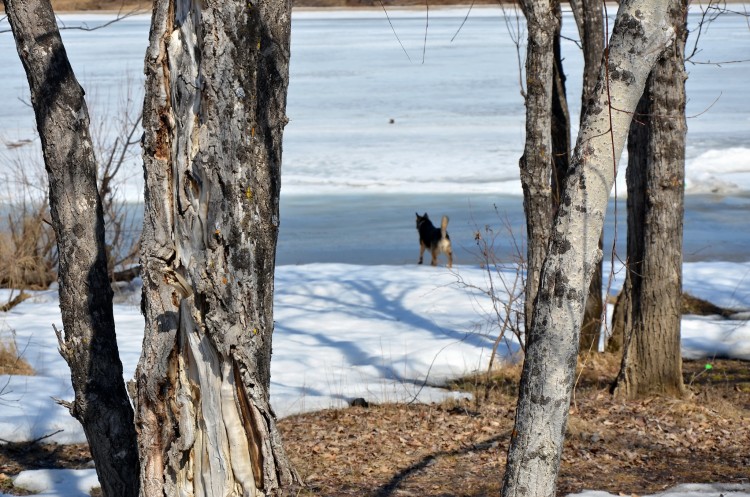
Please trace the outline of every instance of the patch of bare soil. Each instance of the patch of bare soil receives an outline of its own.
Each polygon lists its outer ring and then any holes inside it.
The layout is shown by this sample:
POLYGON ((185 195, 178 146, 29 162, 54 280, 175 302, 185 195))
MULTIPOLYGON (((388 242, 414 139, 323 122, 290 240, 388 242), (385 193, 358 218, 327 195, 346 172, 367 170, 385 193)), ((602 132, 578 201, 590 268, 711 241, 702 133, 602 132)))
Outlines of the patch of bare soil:
MULTIPOLYGON (((518 368, 505 370, 489 379, 480 377, 458 383, 454 387, 474 391, 481 402, 465 400, 433 405, 375 405, 309 413, 283 419, 279 422, 286 448, 306 485, 290 495, 340 497, 348 496, 377 497, 396 496, 475 497, 499 494, 514 413, 518 368)), ((684 376, 692 396, 681 400, 656 397, 632 402, 612 398, 606 389, 617 368, 617 360, 606 356, 587 361, 581 373, 571 411, 557 494, 562 495, 590 488, 628 495, 654 493, 680 483, 731 482, 750 482, 750 363, 731 360, 715 360, 707 370, 705 361, 685 361, 684 376)), ((24 469, 59 467, 85 467, 91 456, 83 445, 66 446, 39 444, 0 444, 0 491, 15 493, 6 479, 24 469)))
POLYGON ((37 442, 12 443, 4 442, 0 444, 0 492, 15 495, 26 495, 30 493, 12 485, 11 477, 24 470, 41 469, 80 469, 91 467, 91 457, 87 444, 72 444, 68 445, 48 444, 37 442))

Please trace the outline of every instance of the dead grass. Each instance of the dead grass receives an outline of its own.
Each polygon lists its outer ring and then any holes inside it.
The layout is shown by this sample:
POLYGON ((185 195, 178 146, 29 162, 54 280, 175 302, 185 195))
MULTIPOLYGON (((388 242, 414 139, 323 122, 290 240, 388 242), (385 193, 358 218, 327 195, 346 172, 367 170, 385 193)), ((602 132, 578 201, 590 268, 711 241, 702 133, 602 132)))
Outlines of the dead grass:
POLYGON ((46 202, 34 205, 30 202, 17 207, 14 213, 8 217, 8 227, 0 233, 0 285, 4 288, 31 289, 43 289, 48 287, 56 278, 55 268, 57 260, 56 245, 54 232, 46 217, 48 209, 46 202))
POLYGON ((14 342, 10 341, 11 342, 0 342, 0 375, 21 375, 30 376, 35 374, 34 370, 26 360, 20 355, 14 342))

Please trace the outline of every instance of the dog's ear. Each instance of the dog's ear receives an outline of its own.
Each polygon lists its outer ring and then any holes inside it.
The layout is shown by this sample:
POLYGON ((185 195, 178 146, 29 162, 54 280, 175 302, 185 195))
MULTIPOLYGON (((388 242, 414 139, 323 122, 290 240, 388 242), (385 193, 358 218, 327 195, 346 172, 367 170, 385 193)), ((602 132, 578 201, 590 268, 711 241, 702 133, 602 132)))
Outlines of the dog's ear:
POLYGON ((423 218, 427 219, 428 218, 428 214, 425 212, 423 218))
POLYGON ((420 218, 420 215, 417 213, 415 213, 417 218, 420 218))

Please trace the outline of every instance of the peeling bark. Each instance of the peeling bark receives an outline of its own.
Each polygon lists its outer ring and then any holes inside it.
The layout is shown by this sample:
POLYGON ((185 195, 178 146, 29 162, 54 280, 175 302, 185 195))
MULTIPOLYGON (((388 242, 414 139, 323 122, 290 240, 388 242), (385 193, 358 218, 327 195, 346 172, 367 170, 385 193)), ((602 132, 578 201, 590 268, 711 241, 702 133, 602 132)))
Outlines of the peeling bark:
POLYGON ((143 309, 146 319, 144 350, 136 376, 138 389, 137 422, 143 466, 143 495, 278 495, 297 478, 283 450, 269 396, 275 253, 277 239, 282 135, 284 125, 289 56, 290 3, 278 0, 261 4, 233 1, 162 0, 155 2, 146 64, 147 87, 144 108, 145 213, 142 256, 144 288, 143 309))
POLYGON ((58 333, 60 352, 70 367, 75 399, 69 406, 71 414, 81 422, 90 447, 104 496, 134 496, 138 494, 138 457, 132 410, 125 387, 116 339, 112 305, 112 290, 109 282, 105 249, 103 212, 96 179, 97 166, 89 131, 89 118, 83 92, 70 66, 49 0, 5 0, 4 5, 28 80, 49 183, 50 210, 59 252, 59 294, 64 330, 58 333))
POLYGON ((631 127, 628 142, 629 161, 627 171, 628 193, 628 234, 627 251, 628 269, 624 288, 618 300, 623 300, 613 320, 616 326, 615 335, 624 338, 623 360, 616 386, 616 393, 631 398, 652 394, 664 394, 680 397, 684 392, 680 343, 684 193, 685 140, 686 134, 684 48, 687 31, 686 26, 687 0, 671 0, 669 10, 670 21, 678 34, 676 41, 661 57, 652 71, 631 127))
POLYGON ((569 174, 566 179, 562 201, 554 223, 549 249, 540 278, 541 284, 529 332, 514 429, 512 434, 502 492, 504 496, 554 496, 577 360, 579 333, 586 297, 594 267, 602 257, 598 242, 603 224, 609 193, 614 183, 616 165, 623 148, 631 118, 641 95, 651 68, 673 37, 674 31, 666 21, 667 0, 626 0, 621 3, 610 41, 609 55, 602 65, 593 103, 588 108, 580 130, 569 174))

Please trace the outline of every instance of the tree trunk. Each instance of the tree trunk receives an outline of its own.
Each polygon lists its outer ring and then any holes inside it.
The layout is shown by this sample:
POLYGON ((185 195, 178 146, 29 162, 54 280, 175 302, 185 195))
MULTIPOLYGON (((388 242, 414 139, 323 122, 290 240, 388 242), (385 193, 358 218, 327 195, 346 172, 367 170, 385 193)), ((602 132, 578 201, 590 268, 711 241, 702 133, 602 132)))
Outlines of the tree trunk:
POLYGON ((592 273, 601 256, 598 244, 610 191, 615 180, 615 166, 621 154, 632 114, 643 91, 649 71, 673 36, 673 29, 665 20, 667 0, 626 0, 621 2, 610 43, 609 56, 602 65, 594 103, 589 106, 579 133, 571 168, 566 180, 562 201, 553 226, 549 250, 540 278, 541 284, 527 341, 514 429, 511 439, 502 493, 506 497, 554 496, 577 360, 579 332, 592 273))
POLYGON ((595 96, 594 90, 598 79, 605 43, 604 35, 603 0, 571 0, 571 6, 573 11, 582 45, 584 65, 582 92, 581 122, 591 99, 595 96))
POLYGON ((552 85, 554 73, 554 57, 553 47, 556 27, 559 23, 553 7, 553 0, 524 0, 522 6, 527 22, 528 36, 526 66, 526 136, 524 152, 519 162, 520 174, 524 197, 524 206, 527 228, 527 270, 525 294, 525 328, 530 330, 533 307, 539 285, 539 276, 550 236, 552 213, 552 195, 551 184, 553 161, 553 148, 551 134, 552 85))
MULTIPOLYGON (((591 99, 593 98, 604 49, 604 26, 602 9, 603 5, 602 0, 571 0, 571 4, 575 17, 582 45, 584 60, 584 65, 582 91, 581 122, 591 99)), ((596 352, 599 346, 604 305, 602 293, 603 274, 603 268, 601 260, 596 266, 592 278, 587 298, 581 332, 579 352, 584 354, 590 351, 596 352)), ((600 236, 599 245, 603 249, 603 238, 600 236)))
POLYGON ((278 230, 282 131, 287 121, 285 111, 289 59, 290 3, 282 0, 268 2, 160 0, 155 3, 145 69, 147 78, 144 111, 145 210, 142 254, 146 326, 144 349, 136 376, 138 391, 137 412, 144 495, 280 495, 284 488, 298 479, 284 452, 269 399, 275 253, 278 230))
POLYGON ((552 217, 556 212, 559 206, 565 176, 568 170, 570 162, 570 121, 565 84, 566 78, 563 71, 561 51, 561 39, 562 17, 560 2, 555 0, 554 10, 557 20, 553 37, 553 74, 551 112, 551 138, 553 153, 552 196, 552 217))
POLYGON ((680 339, 682 275, 682 240, 684 205, 684 170, 686 123, 685 116, 685 87, 684 52, 687 5, 686 0, 670 0, 669 20, 678 34, 675 44, 665 52, 652 71, 631 127, 628 146, 629 160, 627 172, 628 192, 628 235, 627 252, 628 268, 625 285, 621 298, 626 302, 617 309, 629 315, 614 318, 623 327, 615 332, 624 338, 624 352, 621 370, 617 382, 617 392, 629 398, 650 394, 682 395, 684 390, 682 377, 680 339))
POLYGON ((631 293, 630 287, 632 283, 626 274, 626 279, 623 286, 623 290, 617 295, 613 308, 611 329, 612 327, 612 333, 606 343, 605 351, 614 354, 622 351, 623 345, 623 334, 624 330, 627 325, 626 320, 630 318, 631 314, 630 308, 632 303, 629 298, 624 297, 631 293))
POLYGON ((97 166, 89 132, 89 118, 83 92, 74 75, 66 54, 49 0, 4 0, 5 8, 28 80, 46 167, 49 179, 51 216, 59 251, 59 294, 64 330, 58 333, 61 353, 70 367, 75 399, 69 407, 72 415, 81 422, 91 449, 104 496, 134 496, 138 494, 138 456, 132 409, 126 392, 116 340, 112 304, 112 290, 108 279, 102 208, 96 181, 97 166))

